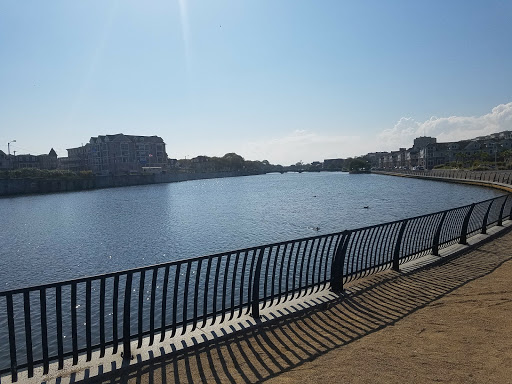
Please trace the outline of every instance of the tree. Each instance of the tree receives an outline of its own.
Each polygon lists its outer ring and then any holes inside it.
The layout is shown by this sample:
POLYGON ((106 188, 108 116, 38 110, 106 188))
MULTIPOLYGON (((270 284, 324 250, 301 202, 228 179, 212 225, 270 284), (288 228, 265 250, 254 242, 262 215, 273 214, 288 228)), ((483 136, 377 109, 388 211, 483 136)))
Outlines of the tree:
POLYGON ((368 170, 371 168, 371 164, 367 161, 362 158, 355 158, 350 161, 349 168, 350 171, 368 170))

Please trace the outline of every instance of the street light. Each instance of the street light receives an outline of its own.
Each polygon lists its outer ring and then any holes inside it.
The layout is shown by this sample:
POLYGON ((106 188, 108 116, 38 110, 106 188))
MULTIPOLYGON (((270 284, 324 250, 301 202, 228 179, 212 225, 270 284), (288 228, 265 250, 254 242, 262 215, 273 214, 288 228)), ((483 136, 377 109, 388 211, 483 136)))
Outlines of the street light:
POLYGON ((10 155, 10 144, 16 142, 16 140, 11 140, 13 141, 8 142, 8 155, 10 155))

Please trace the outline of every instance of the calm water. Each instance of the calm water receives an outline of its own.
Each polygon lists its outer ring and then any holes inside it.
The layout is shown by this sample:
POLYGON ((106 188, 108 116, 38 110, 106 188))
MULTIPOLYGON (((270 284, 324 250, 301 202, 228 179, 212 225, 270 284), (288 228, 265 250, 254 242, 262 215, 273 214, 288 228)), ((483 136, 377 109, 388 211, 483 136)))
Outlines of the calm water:
POLYGON ((0 290, 62 280, 158 263, 178 259, 332 232, 400 219, 464 205, 500 195, 496 190, 446 183, 376 175, 350 175, 346 173, 294 173, 192 181, 180 183, 142 186, 59 194, 18 197, 0 199, 0 290))

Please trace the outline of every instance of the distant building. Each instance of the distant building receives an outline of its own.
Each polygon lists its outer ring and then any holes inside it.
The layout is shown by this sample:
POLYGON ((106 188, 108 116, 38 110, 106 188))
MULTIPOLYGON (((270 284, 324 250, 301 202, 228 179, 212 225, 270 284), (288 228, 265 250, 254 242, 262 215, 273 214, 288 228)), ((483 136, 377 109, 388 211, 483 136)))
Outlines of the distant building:
POLYGON ((70 170, 83 170, 88 169, 98 174, 125 174, 133 172, 141 172, 143 167, 166 167, 168 162, 167 154, 165 148, 165 144, 162 138, 157 136, 138 136, 118 134, 91 137, 89 143, 81 147, 68 149, 68 157, 65 161, 68 165, 70 170))
POLYGON ((389 153, 385 152, 371 152, 373 153, 368 153, 366 156, 368 159, 370 163, 372 168, 382 168, 381 163, 381 158, 389 153))
POLYGON ((57 169, 58 165, 57 154, 53 148, 52 148, 48 154, 39 155, 25 154, 18 155, 14 156, 10 156, 9 161, 11 169, 21 169, 30 168, 43 169, 50 170, 57 169))
POLYGON ((413 148, 418 149, 424 148, 425 147, 429 144, 435 144, 437 141, 437 139, 432 137, 421 136, 417 138, 415 138, 413 144, 413 148))
POLYGON ((7 170, 11 168, 11 166, 9 160, 9 156, 6 154, 1 150, 0 151, 0 170, 7 170))

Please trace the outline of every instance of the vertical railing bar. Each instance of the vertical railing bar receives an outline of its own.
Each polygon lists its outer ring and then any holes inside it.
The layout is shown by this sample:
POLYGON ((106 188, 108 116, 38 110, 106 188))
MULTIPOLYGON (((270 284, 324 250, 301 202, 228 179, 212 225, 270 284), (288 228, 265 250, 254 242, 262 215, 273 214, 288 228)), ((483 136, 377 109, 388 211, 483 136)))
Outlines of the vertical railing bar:
POLYGON ((421 239, 422 238, 418 239, 418 233, 420 233, 422 226, 423 228, 422 222, 422 218, 419 218, 413 222, 413 227, 411 233, 411 241, 412 245, 411 245, 413 250, 409 256, 411 256, 411 255, 419 252, 421 248, 421 239))
POLYGON ((226 264, 224 270, 224 274, 222 294, 222 314, 220 322, 223 323, 225 319, 226 311, 227 290, 228 280, 228 276, 229 268, 231 264, 231 258, 232 254, 230 253, 229 253, 226 260, 226 264))
POLYGON ((302 254, 300 269, 299 276, 298 275, 299 279, 297 290, 297 298, 301 296, 301 290, 303 287, 302 282, 303 284, 304 266, 306 262, 306 256, 308 249, 312 246, 311 241, 312 240, 306 240, 306 241, 302 254))
POLYGON ((395 223, 390 225, 382 226, 382 230, 377 233, 374 241, 370 245, 371 249, 377 249, 377 255, 376 262, 378 266, 379 264, 378 271, 385 269, 385 265, 388 263, 389 259, 391 244, 394 244, 396 239, 398 230, 397 231, 398 225, 395 223))
POLYGON ((426 248, 431 248, 431 242, 428 242, 428 238, 430 234, 429 228, 433 228, 432 223, 432 219, 433 215, 428 215, 430 216, 424 217, 422 220, 422 224, 424 225, 420 225, 420 235, 419 240, 421 245, 420 246, 421 252, 424 252, 425 247, 426 248))
POLYGON ((345 257, 347 249, 348 244, 350 240, 351 235, 352 231, 344 231, 339 237, 337 243, 334 253, 331 270, 331 278, 330 282, 331 290, 335 292, 343 292, 343 281, 344 273, 345 257))
MULTIPOLYGON (((311 273, 311 289, 309 293, 312 294, 315 288, 315 285, 317 285, 317 282, 315 282, 316 273, 316 267, 319 254, 320 245, 325 243, 325 239, 324 237, 322 238, 318 238, 318 240, 313 260, 313 267, 311 273)), ((308 285, 309 281, 306 281, 306 286, 308 285)), ((309 272, 309 264, 307 268, 309 272)))
MULTIPOLYGON (((291 244, 291 248, 289 254, 287 266, 284 277, 285 277, 285 295, 282 302, 286 302, 288 297, 289 289, 289 278, 291 267, 292 260, 295 248, 295 246, 297 242, 293 241, 291 244)), ((296 249, 300 250, 300 246, 296 249)))
POLYGON ((283 292, 282 288, 283 282, 283 274, 285 265, 288 246, 289 243, 285 243, 283 251, 279 270, 280 270, 279 274, 278 283, 278 296, 277 300, 276 305, 280 303, 282 296, 283 292))
MULTIPOLYGON (((163 342, 165 338, 166 326, 166 322, 167 300, 168 286, 169 280, 169 276, 170 266, 166 265, 164 272, 164 276, 162 296, 162 302, 161 325, 161 333, 160 342, 163 342)), ((201 258, 200 263, 202 260, 201 258)))
POLYGON ((131 360, 133 357, 131 353, 131 300, 132 286, 133 272, 127 272, 126 277, 124 296, 123 315, 123 352, 122 354, 123 360, 131 360))
POLYGON ((48 342, 48 338, 47 315, 46 288, 41 288, 39 292, 40 292, 40 302, 41 320, 40 318, 41 326, 41 338, 42 344, 43 366, 43 374, 47 374, 49 370, 49 363, 48 342))
MULTIPOLYGON (((354 241, 354 238, 358 236, 356 231, 351 231, 350 234, 351 235, 349 239, 347 239, 347 244, 346 248, 347 250, 344 255, 343 258, 343 268, 347 267, 347 275, 354 273, 354 266, 350 264, 353 260, 348 254, 347 256, 348 250, 348 249, 351 245, 350 246, 350 241, 351 241, 353 245, 354 241)), ((352 252, 353 250, 353 246, 350 248, 352 252)))
MULTIPOLYGON (((311 261, 313 258, 313 250, 317 241, 318 240, 318 244, 321 243, 319 239, 313 239, 311 244, 307 262, 306 265, 305 275, 306 279, 305 283, 304 288, 308 287, 310 270, 311 265, 311 261)), ((304 293, 303 296, 307 295, 309 290, 308 289, 304 289, 304 293)), ((301 275, 302 277, 302 272, 301 275)))
POLYGON ((251 316, 257 320, 260 316, 259 308, 260 296, 260 288, 259 290, 261 279, 261 273, 262 265, 264 254, 264 249, 263 247, 259 249, 258 257, 256 255, 256 249, 254 252, 254 256, 257 257, 257 261, 254 273, 254 286, 252 292, 253 293, 252 298, 252 303, 251 308, 252 306, 251 316))
POLYGON ((205 278, 205 283, 203 293, 204 297, 203 298, 203 320, 202 327, 205 327, 207 321, 208 311, 208 299, 209 285, 211 270, 212 261, 212 257, 209 257, 208 260, 205 278))
POLYGON ((185 278, 185 287, 183 295, 183 308, 182 312, 183 316, 182 315, 183 323, 183 327, 181 335, 184 335, 186 331, 188 324, 188 297, 190 282, 190 277, 192 266, 192 261, 191 263, 190 261, 186 263, 186 269, 187 267, 185 278))
POLYGON ((361 236, 362 230, 351 231, 351 237, 349 238, 350 242, 348 245, 347 250, 345 254, 345 260, 348 255, 348 261, 351 265, 350 274, 353 275, 359 273, 359 268, 357 268, 358 255, 359 247, 359 240, 361 236), (350 252, 348 251, 350 248, 350 252), (354 267, 355 264, 355 269, 354 267))
POLYGON ((235 308, 235 297, 236 285, 236 281, 238 274, 238 267, 240 255, 240 251, 237 251, 235 257, 235 262, 233 272, 231 290, 231 311, 229 320, 231 320, 234 318, 235 308))
POLYGON ((365 257, 370 260, 370 265, 365 265, 366 274, 375 269, 378 270, 379 263, 380 253, 381 249, 379 248, 372 247, 373 242, 381 236, 383 242, 385 240, 385 236, 388 230, 389 225, 381 225, 379 226, 374 228, 374 229, 369 235, 364 244, 364 248, 365 252, 369 257, 365 257))
POLYGON ((137 310, 138 310, 137 318, 138 334, 138 338, 137 349, 141 349, 143 338, 143 316, 144 310, 145 282, 146 270, 144 269, 140 271, 139 284, 138 306, 137 310))
POLYGON ((510 196, 510 194, 509 194, 507 195, 506 195, 503 203, 500 210, 498 221, 497 225, 499 226, 503 226, 503 215, 504 209, 508 199, 510 196))
POLYGON ((78 363, 78 345, 77 322, 77 283, 72 281, 71 286, 71 298, 70 303, 71 307, 70 309, 71 315, 72 337, 72 344, 73 360, 72 364, 75 365, 78 363))
MULTIPOLYGON (((177 330, 177 318, 178 298, 180 282, 180 272, 182 263, 180 263, 176 265, 176 269, 174 283, 173 301, 172 320, 172 328, 171 337, 172 339, 175 335, 177 330)), ((205 318, 206 316, 206 311, 205 313, 205 318)))
POLYGON ((86 334, 87 354, 86 361, 91 361, 92 355, 92 334, 91 336, 92 318, 91 302, 92 298, 91 285, 91 281, 89 278, 86 282, 86 334))
POLYGON ((381 265, 380 269, 384 269, 389 259, 389 255, 391 254, 391 248, 390 244, 393 244, 398 232, 398 227, 397 223, 383 227, 382 231, 377 234, 377 239, 371 245, 372 249, 378 249, 378 257, 377 261, 379 265, 381 265))
POLYGON ((368 245, 372 239, 382 226, 374 227, 362 232, 362 238, 360 246, 361 271, 361 275, 367 271, 375 267, 376 264, 374 254, 370 253, 368 245))
POLYGON ((275 290, 277 271, 277 264, 279 257, 279 253, 281 248, 281 244, 278 244, 275 254, 273 266, 272 271, 273 271, 272 275, 271 286, 271 300, 269 306, 272 306, 275 298, 275 290))
POLYGON ((118 332, 118 308, 119 286, 119 274, 115 274, 113 283, 114 285, 113 299, 112 302, 113 315, 112 324, 113 330, 112 328, 113 338, 113 349, 112 354, 116 354, 118 350, 118 339, 119 341, 118 332))
POLYGON ((360 267, 361 272, 371 268, 375 265, 374 261, 372 257, 374 255, 369 254, 368 250, 367 245, 372 238, 379 227, 374 227, 367 230, 361 232, 362 239, 359 250, 360 250, 360 254, 359 259, 360 259, 361 269, 360 267))
MULTIPOLYGON (((271 257, 273 249, 273 246, 270 246, 269 250, 268 247, 264 247, 264 249, 268 249, 268 253, 265 259, 266 265, 265 272, 263 276, 264 287, 263 288, 263 299, 267 299, 268 278, 269 280, 270 275, 269 274, 271 261, 271 257)), ((266 307, 268 301, 264 300, 263 303, 262 309, 266 307)))
POLYGON ((432 249, 432 254, 435 256, 439 256, 439 246, 442 229, 445 219, 448 213, 448 211, 444 211, 440 221, 437 228, 436 233, 433 240, 432 249))
MULTIPOLYGON (((240 286, 239 295, 240 293, 240 307, 238 315, 238 317, 242 317, 243 307, 243 298, 245 290, 244 284, 245 284, 246 271, 248 256, 248 251, 244 251, 244 259, 242 264, 242 268, 241 273, 242 271, 240 286)), ((248 300, 248 307, 250 307, 250 297, 248 300)))
POLYGON ((58 360, 58 369, 63 369, 64 362, 63 353, 64 355, 63 348, 63 326, 62 321, 63 323, 62 316, 62 288, 59 284, 56 288, 56 312, 57 338, 58 360))
POLYGON ((310 294, 320 287, 320 275, 317 276, 317 266, 320 271, 319 259, 322 263, 323 253, 324 255, 325 246, 327 243, 327 237, 324 236, 320 239, 318 239, 318 243, 316 247, 315 256, 313 263, 313 270, 311 273, 312 285, 310 294), (322 250, 320 252, 320 245, 322 246, 322 250))
MULTIPOLYGON (((334 241, 334 236, 332 236, 330 240, 329 245, 327 251, 324 267, 324 278, 323 280, 326 284, 327 282, 327 276, 329 268, 328 256, 331 254, 332 245, 334 241)), ((342 234, 338 234, 335 242, 336 244, 342 238, 342 234)), ((332 271, 331 269, 331 273, 332 275, 332 271)), ((334 254, 333 257, 334 259, 334 254)))
POLYGON ((487 223, 490 211, 492 206, 494 202, 494 200, 490 201, 483 219, 482 221, 481 234, 486 234, 487 232, 487 223))
POLYGON ((251 301, 253 294, 252 290, 253 288, 253 277, 254 267, 256 259, 256 250, 255 248, 252 252, 252 257, 249 270, 248 292, 248 294, 247 298, 248 300, 248 305, 247 309, 246 314, 249 314, 251 310, 251 301))
POLYGON ((193 309, 193 322, 191 331, 194 331, 196 329, 198 321, 198 317, 199 295, 199 290, 201 272, 203 259, 199 259, 197 263, 196 271, 196 275, 194 287, 193 309))
POLYGON ((460 239, 459 244, 466 245, 467 245, 467 231, 470 218, 475 206, 475 203, 472 203, 464 219, 461 231, 460 239))
MULTIPOLYGON (((153 270, 151 285, 150 312, 150 327, 149 342, 149 346, 153 345, 155 334, 155 318, 156 296, 156 287, 158 276, 158 267, 154 267, 153 270)), ((186 304, 184 307, 186 308, 186 304)))
POLYGON ((425 236, 423 236, 423 242, 422 246, 423 252, 430 252, 431 250, 433 238, 435 235, 435 230, 434 232, 430 231, 437 227, 435 226, 438 215, 434 214, 428 215, 427 224, 424 230, 428 230, 428 232, 425 232, 425 236), (428 251, 425 250, 428 249, 428 251))
POLYGON ((413 219, 408 221, 409 230, 406 235, 403 244, 405 244, 405 247, 403 247, 404 251, 402 251, 402 256, 407 257, 415 253, 416 252, 416 248, 414 248, 414 238, 418 220, 417 219, 415 220, 413 219))
POLYGON ((102 277, 100 281, 100 330, 99 328, 100 334, 100 358, 103 358, 105 354, 105 298, 105 292, 106 278, 102 277))
POLYGON ((382 263, 385 264, 392 262, 394 257, 394 249, 393 245, 397 243, 396 242, 398 238, 400 231, 401 225, 400 221, 393 226, 392 232, 387 242, 385 255, 383 255, 382 263))
POLYGON ((419 248, 417 240, 418 234, 418 228, 421 227, 421 218, 417 218, 416 220, 412 220, 410 227, 408 239, 408 251, 405 256, 408 257, 413 255, 417 253, 418 252, 420 247, 419 248))
POLYGON ((400 222, 393 224, 392 232, 387 240, 385 253, 384 251, 383 255, 383 259, 381 260, 383 264, 392 263, 392 262, 394 255, 394 249, 393 244, 395 244, 399 234, 400 230, 400 222))
POLYGON ((7 306, 7 314, 9 337, 10 363, 12 383, 18 381, 17 363, 16 346, 15 329, 14 316, 14 311, 13 298, 11 293, 6 296, 7 306))
POLYGON ((216 321, 217 317, 218 292, 219 284, 219 279, 220 271, 221 267, 222 257, 217 257, 217 260, 215 272, 214 286, 213 305, 213 316, 212 320, 211 325, 214 325, 216 321))
POLYGON ((435 221, 436 215, 432 214, 433 215, 430 215, 425 218, 426 223, 427 224, 422 227, 422 240, 422 252, 428 252, 424 249, 427 249, 430 253, 433 237, 434 235, 435 237, 435 230, 432 234, 431 229, 435 228, 435 221))
POLYGON ((389 227, 388 225, 382 225, 377 227, 372 235, 365 245, 366 249, 366 252, 370 254, 373 259, 373 265, 377 265, 382 264, 379 262, 382 255, 382 247, 376 246, 375 247, 375 243, 379 244, 380 241, 385 243, 386 237, 389 227))
POLYGON ((24 305, 24 314, 25 336, 26 351, 27 361, 27 369, 28 377, 33 377, 33 357, 32 334, 31 318, 30 297, 30 291, 23 291, 24 305))
POLYGON ((392 269, 398 272, 400 269, 399 270, 400 258, 400 253, 402 242, 403 237, 407 224, 407 219, 403 220, 401 224, 399 233, 395 244, 394 251, 393 264, 392 269))
MULTIPOLYGON (((292 279, 293 285, 292 283, 291 298, 289 298, 293 300, 296 287, 297 273, 297 271, 299 263, 299 259, 301 252, 304 242, 303 240, 299 240, 297 250, 295 254, 294 266, 293 271, 292 279)), ((307 239, 304 246, 304 250, 302 252, 304 254, 306 248, 307 248, 308 241, 307 239)), ((304 255, 302 255, 302 260, 304 259, 304 255)))
POLYGON ((322 277, 321 279, 322 271, 322 267, 324 259, 326 260, 326 264, 327 264, 328 252, 326 253, 325 251, 328 241, 332 242, 332 240, 334 237, 334 235, 326 237, 325 236, 324 241, 322 247, 322 252, 321 250, 318 266, 318 274, 317 279, 318 283, 316 291, 317 293, 321 289, 322 277))

